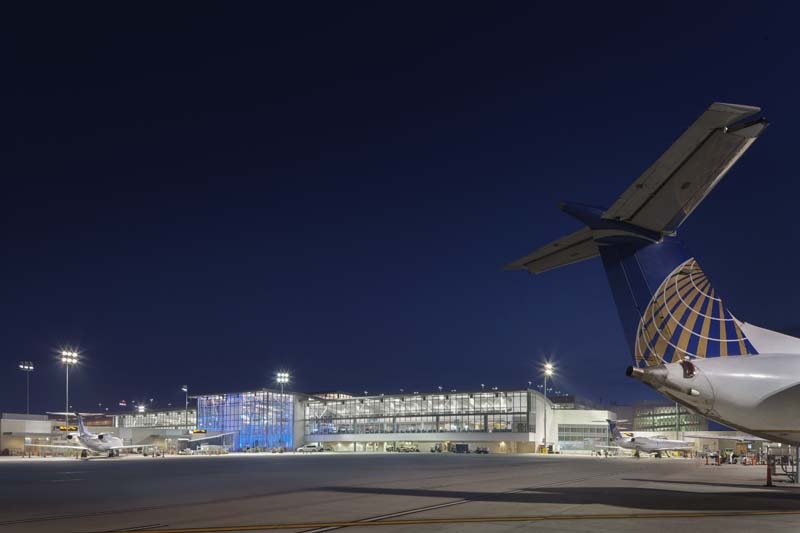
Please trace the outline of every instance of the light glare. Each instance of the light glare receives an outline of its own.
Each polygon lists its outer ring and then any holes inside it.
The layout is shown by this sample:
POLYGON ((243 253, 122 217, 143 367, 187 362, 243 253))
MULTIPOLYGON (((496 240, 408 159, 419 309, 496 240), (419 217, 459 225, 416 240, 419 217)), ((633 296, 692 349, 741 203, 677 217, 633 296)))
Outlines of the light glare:
POLYGON ((73 365, 78 363, 79 354, 77 351, 67 350, 63 350, 60 352, 61 358, 61 363, 68 365, 73 365))

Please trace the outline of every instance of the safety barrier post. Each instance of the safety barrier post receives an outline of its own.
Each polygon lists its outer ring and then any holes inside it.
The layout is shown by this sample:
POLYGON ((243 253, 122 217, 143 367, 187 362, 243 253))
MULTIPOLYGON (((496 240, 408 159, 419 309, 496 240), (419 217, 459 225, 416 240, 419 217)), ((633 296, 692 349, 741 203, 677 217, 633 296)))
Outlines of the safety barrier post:
POLYGON ((774 486, 772 482, 772 475, 771 462, 769 457, 768 456, 767 465, 767 470, 766 485, 764 485, 768 487, 772 487, 774 486))

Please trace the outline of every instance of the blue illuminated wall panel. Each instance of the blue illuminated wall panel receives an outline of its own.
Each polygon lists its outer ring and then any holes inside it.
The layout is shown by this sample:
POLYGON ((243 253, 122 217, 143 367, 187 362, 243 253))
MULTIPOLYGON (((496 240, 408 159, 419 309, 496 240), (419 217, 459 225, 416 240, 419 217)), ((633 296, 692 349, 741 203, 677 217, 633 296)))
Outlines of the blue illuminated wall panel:
POLYGON ((294 396, 288 393, 282 394, 276 391, 263 390, 250 392, 198 396, 198 428, 226 432, 234 432, 234 451, 240 451, 249 448, 270 448, 282 446, 290 449, 294 447, 293 438, 294 396))

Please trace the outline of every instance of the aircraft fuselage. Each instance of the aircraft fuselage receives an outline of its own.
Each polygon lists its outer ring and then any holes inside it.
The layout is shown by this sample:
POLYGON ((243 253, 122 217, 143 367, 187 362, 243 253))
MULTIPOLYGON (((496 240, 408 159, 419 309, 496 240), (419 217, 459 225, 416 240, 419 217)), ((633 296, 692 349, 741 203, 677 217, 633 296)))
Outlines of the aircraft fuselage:
POLYGON ((791 444, 800 444, 800 411, 796 410, 800 402, 800 354, 762 354, 750 356, 706 358, 693 359, 688 362, 672 363, 642 368, 628 368, 628 375, 644 382, 663 394, 711 419, 726 425, 769 440, 791 444))

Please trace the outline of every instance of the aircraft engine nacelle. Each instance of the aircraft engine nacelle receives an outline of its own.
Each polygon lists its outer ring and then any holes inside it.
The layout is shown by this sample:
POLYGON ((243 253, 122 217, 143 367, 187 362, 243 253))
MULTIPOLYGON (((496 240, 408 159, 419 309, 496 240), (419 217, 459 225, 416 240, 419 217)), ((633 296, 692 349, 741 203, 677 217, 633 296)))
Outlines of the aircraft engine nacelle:
POLYGON ((98 440, 103 441, 105 436, 105 435, 101 433, 97 435, 98 440))
POLYGON ((641 381, 671 398, 698 411, 704 415, 710 416, 714 414, 715 388, 710 384, 708 372, 702 371, 701 366, 707 365, 707 360, 685 360, 678 363, 664 364, 642 368, 630 367, 626 370, 626 375, 641 381))

